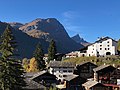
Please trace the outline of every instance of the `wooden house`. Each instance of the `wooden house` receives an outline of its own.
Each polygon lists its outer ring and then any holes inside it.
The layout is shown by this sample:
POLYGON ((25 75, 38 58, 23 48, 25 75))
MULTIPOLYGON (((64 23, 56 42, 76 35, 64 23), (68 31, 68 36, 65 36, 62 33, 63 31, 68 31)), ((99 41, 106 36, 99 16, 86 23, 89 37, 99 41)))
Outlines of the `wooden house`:
POLYGON ((93 69, 97 67, 97 65, 96 65, 91 62, 83 62, 77 65, 75 70, 74 73, 75 74, 80 75, 78 76, 83 77, 87 79, 88 78, 92 78, 94 75, 93 69))
POLYGON ((57 83, 57 77, 55 75, 51 74, 47 71, 42 71, 40 72, 39 72, 33 75, 33 77, 31 79, 38 83, 39 83, 47 87, 48 87, 53 84, 57 83))
POLYGON ((82 84, 86 82, 86 79, 84 78, 82 78, 78 75, 73 75, 75 74, 71 75, 68 75, 66 78, 65 76, 64 83, 56 86, 58 89, 67 90, 83 90, 82 84))
POLYGON ((110 65, 103 65, 101 66, 100 66, 96 68, 93 69, 94 73, 94 80, 95 80, 104 84, 116 84, 116 80, 115 82, 114 79, 111 78, 111 72, 112 74, 115 69, 116 71, 116 68, 110 65))

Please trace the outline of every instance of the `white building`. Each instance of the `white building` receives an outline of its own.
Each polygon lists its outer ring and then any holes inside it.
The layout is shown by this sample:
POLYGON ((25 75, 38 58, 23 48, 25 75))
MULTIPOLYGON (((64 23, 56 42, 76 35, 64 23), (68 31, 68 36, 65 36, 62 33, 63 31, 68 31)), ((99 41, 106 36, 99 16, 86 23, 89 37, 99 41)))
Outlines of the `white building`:
POLYGON ((112 55, 116 55, 117 53, 117 41, 116 41, 109 37, 103 37, 99 39, 99 40, 92 44, 88 46, 87 52, 87 56, 101 56, 112 55))
POLYGON ((78 57, 78 55, 79 51, 74 51, 72 52, 71 52, 67 54, 66 53, 66 58, 74 58, 78 57))
POLYGON ((116 41, 109 37, 101 37, 103 38, 99 38, 95 43, 93 43, 82 49, 81 49, 80 53, 81 51, 81 56, 103 56, 110 55, 114 55, 118 54, 117 51, 117 41, 116 41), (84 54, 83 52, 84 50, 84 54))
POLYGON ((63 81, 65 78, 66 77, 69 75, 73 75, 75 64, 70 62, 66 62, 56 61, 51 61, 49 64, 49 71, 50 73, 55 75, 58 79, 59 80, 63 81))

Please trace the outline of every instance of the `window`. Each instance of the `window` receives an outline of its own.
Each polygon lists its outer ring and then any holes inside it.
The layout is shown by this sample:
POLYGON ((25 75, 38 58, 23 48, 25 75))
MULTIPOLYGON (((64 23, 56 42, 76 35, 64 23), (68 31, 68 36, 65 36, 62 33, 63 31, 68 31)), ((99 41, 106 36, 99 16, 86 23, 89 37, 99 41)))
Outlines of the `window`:
POLYGON ((109 51, 109 48, 108 49, 109 51))
POLYGON ((67 75, 63 75, 63 77, 67 77, 67 75))
POLYGON ((99 46, 102 47, 102 45, 99 46))
POLYGON ((72 70, 68 70, 68 72, 72 72, 72 70))
POLYGON ((109 43, 109 41, 106 42, 109 43))
POLYGON ((67 70, 63 70, 63 72, 67 72, 67 70))
POLYGON ((108 45, 107 45, 108 47, 110 46, 108 45))
POLYGON ((102 50, 102 48, 99 49, 102 50))
POLYGON ((107 50, 107 48, 104 49, 107 50))

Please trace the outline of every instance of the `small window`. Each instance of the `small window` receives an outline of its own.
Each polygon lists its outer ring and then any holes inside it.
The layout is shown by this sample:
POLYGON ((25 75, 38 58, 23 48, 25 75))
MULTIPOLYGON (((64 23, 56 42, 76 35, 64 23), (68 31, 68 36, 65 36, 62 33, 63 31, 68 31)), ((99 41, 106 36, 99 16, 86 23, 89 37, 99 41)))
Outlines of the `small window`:
POLYGON ((63 72, 67 72, 67 70, 63 70, 63 72))
POLYGON ((109 42, 110 41, 106 42, 109 43, 109 42))
POLYGON ((107 50, 107 48, 104 49, 107 50))
POLYGON ((107 45, 108 47, 110 46, 108 45, 107 45))
POLYGON ((99 49, 102 50, 102 48, 99 49))
POLYGON ((102 47, 102 45, 99 46, 102 47))
POLYGON ((109 48, 108 49, 109 51, 109 48))
POLYGON ((67 77, 67 75, 63 75, 63 77, 67 77))
POLYGON ((68 70, 68 72, 72 72, 72 70, 68 70))

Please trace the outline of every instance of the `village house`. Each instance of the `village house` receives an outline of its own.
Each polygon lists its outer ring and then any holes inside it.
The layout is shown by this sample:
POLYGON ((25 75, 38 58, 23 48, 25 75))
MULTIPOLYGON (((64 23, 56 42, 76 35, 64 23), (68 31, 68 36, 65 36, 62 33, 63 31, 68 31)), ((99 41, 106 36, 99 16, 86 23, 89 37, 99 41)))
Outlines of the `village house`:
POLYGON ((74 71, 74 74, 76 74, 80 76, 81 77, 83 77, 87 79, 89 78, 93 78, 94 74, 93 69, 97 67, 98 66, 91 62, 86 61, 88 62, 83 62, 77 65, 74 71))
POLYGON ((46 90, 44 89, 48 88, 52 86, 55 86, 57 82, 57 79, 55 75, 51 74, 47 71, 42 71, 38 72, 29 72, 25 73, 24 77, 25 75, 25 81, 27 85, 28 86, 23 87, 23 90, 46 90))
POLYGON ((59 81, 60 79, 62 82, 65 78, 66 77, 69 75, 73 75, 74 70, 75 66, 75 64, 70 62, 66 62, 56 61, 52 61, 50 62, 48 68, 49 66, 49 72, 57 77, 59 81))
POLYGON ((118 54, 117 49, 117 41, 116 41, 113 39, 109 37, 102 37, 100 38, 95 42, 85 47, 80 50, 80 54, 77 56, 103 56, 110 55, 114 55, 118 54))
POLYGON ((102 65, 98 67, 93 69, 94 73, 94 80, 104 84, 116 84, 116 81, 115 83, 114 79, 111 78, 111 73, 113 73, 116 69, 116 68, 110 65, 102 65))
POLYGON ((23 90, 44 90, 46 87, 39 83, 38 83, 31 79, 35 73, 36 72, 28 72, 24 74, 26 84, 27 85, 23 86, 23 90))
POLYGON ((64 83, 62 84, 56 85, 57 88, 61 90, 83 90, 82 84, 86 82, 86 79, 81 77, 78 75, 72 74, 74 75, 69 75, 66 77, 65 78, 64 83))
POLYGON ((94 80, 105 85, 105 86, 110 89, 107 90, 119 90, 120 88, 120 87, 117 83, 117 79, 119 79, 120 77, 120 73, 116 73, 119 71, 117 71, 118 69, 110 65, 102 65, 98 67, 93 69, 94 73, 94 80))

